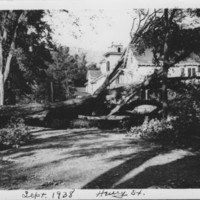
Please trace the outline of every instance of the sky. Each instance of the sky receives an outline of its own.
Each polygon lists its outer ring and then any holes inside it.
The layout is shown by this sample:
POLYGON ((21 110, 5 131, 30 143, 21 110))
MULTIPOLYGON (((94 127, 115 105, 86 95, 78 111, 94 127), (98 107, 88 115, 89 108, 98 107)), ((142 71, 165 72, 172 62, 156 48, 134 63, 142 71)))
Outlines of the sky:
POLYGON ((111 44, 113 42, 117 44, 127 45, 130 40, 130 36, 129 33, 131 28, 132 20, 131 13, 133 13, 133 10, 121 9, 116 10, 112 9, 82 9, 78 10, 69 10, 69 13, 63 12, 56 10, 54 11, 52 16, 47 18, 49 22, 54 30, 53 39, 58 43, 63 45, 82 48, 92 50, 101 51, 105 51, 111 44))
POLYGON ((141 0, 73 0, 1 0, 1 9, 47 9, 51 10, 55 9, 54 13, 53 18, 49 18, 55 31, 54 38, 58 43, 68 46, 72 46, 94 50, 98 50, 103 51, 113 42, 117 43, 121 43, 126 46, 130 39, 129 34, 131 27, 131 18, 129 14, 133 8, 164 8, 168 7, 172 8, 176 7, 187 8, 195 8, 199 7, 199 0, 141 0), (79 26, 81 27, 72 26, 74 17, 79 17, 79 26), (58 10, 60 9, 65 9, 69 10, 72 15, 71 17, 66 13, 59 13, 58 10), (76 40, 72 35, 74 33, 78 36, 76 40), (96 14, 96 17, 91 20, 90 17, 96 14), (79 28, 82 33, 79 32, 79 28))

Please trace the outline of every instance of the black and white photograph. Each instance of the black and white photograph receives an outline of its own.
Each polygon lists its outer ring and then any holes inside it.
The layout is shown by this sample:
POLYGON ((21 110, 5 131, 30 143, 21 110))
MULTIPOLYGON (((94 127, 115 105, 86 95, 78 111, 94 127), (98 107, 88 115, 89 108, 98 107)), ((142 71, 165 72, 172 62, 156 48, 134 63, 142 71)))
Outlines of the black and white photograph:
MULTIPOLYGON (((0 8, 0 191, 15 190, 26 190, 22 197, 32 199, 36 198, 28 193, 29 190, 47 190, 51 191, 69 189, 69 193, 53 193, 47 198, 46 194, 40 195, 38 199, 63 199, 72 198, 72 194, 76 189, 97 191, 95 198, 107 197, 117 199, 128 198, 125 190, 132 190, 131 194, 139 199, 143 189, 157 190, 190 189, 200 189, 200 183, 200 5, 183 7, 177 6, 162 6, 147 4, 139 7, 132 1, 109 0, 104 2, 104 7, 70 6, 66 0, 63 6, 57 1, 51 7, 46 0, 46 8, 40 7, 41 0, 35 0, 36 6, 11 8, 0 8)), ((77 0, 77 4, 82 2, 77 0)))

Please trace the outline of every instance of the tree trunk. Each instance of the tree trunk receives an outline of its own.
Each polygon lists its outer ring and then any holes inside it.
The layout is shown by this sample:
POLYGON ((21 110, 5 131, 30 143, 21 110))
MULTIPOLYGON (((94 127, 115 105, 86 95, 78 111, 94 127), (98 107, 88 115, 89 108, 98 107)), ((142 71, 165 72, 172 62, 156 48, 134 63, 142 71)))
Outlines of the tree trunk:
POLYGON ((6 106, 4 106, 0 108, 0 117, 5 117, 5 116, 9 117, 10 116, 14 116, 18 117, 23 116, 36 114, 45 111, 49 111, 58 109, 62 112, 63 111, 64 112, 68 109, 72 109, 74 108, 78 110, 78 107, 83 105, 83 109, 87 112, 91 107, 92 110, 94 104, 96 103, 96 96, 90 96, 80 99, 72 99, 65 101, 56 103, 44 104, 35 104, 35 103, 24 105, 10 106, 12 105, 6 106))
POLYGON ((4 80, 3 75, 4 74, 0 73, 0 106, 4 105, 4 80))
POLYGON ((161 100, 162 104, 163 114, 162 113, 163 119, 166 119, 168 115, 168 100, 167 85, 167 78, 168 70, 166 66, 164 64, 163 66, 163 71, 162 84, 162 88, 161 93, 162 91, 161 95, 162 101, 161 100))
POLYGON ((4 105, 4 82, 3 67, 3 51, 2 42, 2 38, 0 38, 0 106, 4 105))
POLYGON ((5 40, 4 34, 5 35, 6 30, 5 28, 2 35, 0 35, 0 105, 3 105, 4 103, 4 85, 8 77, 10 72, 10 68, 11 62, 13 56, 13 52, 15 49, 15 42, 17 35, 17 29, 22 16, 24 15, 22 14, 27 13, 24 11, 21 11, 18 16, 17 15, 16 22, 14 28, 13 34, 11 38, 11 43, 9 47, 9 51, 5 64, 3 61, 3 40, 5 40))
POLYGON ((52 79, 50 83, 51 89, 51 102, 54 102, 54 92, 53 87, 53 83, 52 79))
POLYGON ((164 10, 165 24, 166 32, 165 37, 163 53, 164 51, 164 59, 162 67, 162 83, 161 98, 163 113, 162 115, 163 119, 166 119, 168 114, 168 101, 167 84, 168 69, 169 63, 169 57, 168 53, 169 49, 168 43, 169 39, 169 23, 168 14, 169 10, 167 9, 164 10))

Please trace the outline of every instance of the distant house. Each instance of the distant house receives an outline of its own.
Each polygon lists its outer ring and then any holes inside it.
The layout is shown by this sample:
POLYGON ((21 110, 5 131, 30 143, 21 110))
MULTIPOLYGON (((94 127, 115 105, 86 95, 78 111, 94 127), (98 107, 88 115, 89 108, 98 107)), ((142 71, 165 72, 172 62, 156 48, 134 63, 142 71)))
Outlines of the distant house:
POLYGON ((90 94, 86 92, 86 91, 85 87, 76 87, 76 90, 74 94, 76 98, 81 98, 87 96, 91 95, 90 94))
POLYGON ((122 45, 115 45, 113 44, 109 49, 109 51, 104 54, 103 58, 99 64, 98 67, 98 69, 94 70, 88 70, 87 76, 86 91, 87 92, 91 94, 92 94, 102 85, 106 78, 112 71, 114 69, 115 65, 121 56, 122 54, 123 49, 122 45))
MULTIPOLYGON (((118 77, 110 86, 110 88, 113 88, 128 84, 141 82, 147 75, 151 75, 155 70, 161 68, 155 66, 152 62, 153 55, 151 50, 146 50, 143 55, 138 55, 130 46, 127 53, 126 66, 118 77)), ((117 62, 120 58, 122 54, 123 50, 122 45, 116 45, 112 44, 112 45, 109 49, 109 51, 105 53, 103 58, 101 62, 99 63, 98 70, 88 70, 87 79, 88 81, 86 87, 86 92, 93 94, 103 83, 106 78, 112 71, 114 69, 117 62)), ((174 66, 170 68, 168 74, 169 78, 172 77, 193 77, 200 76, 200 62, 195 59, 191 57, 191 58, 181 62, 174 66)))
POLYGON ((104 81, 106 77, 107 76, 103 75, 100 69, 97 69, 93 70, 88 70, 87 75, 87 77, 86 77, 88 81, 87 80, 86 87, 86 92, 89 92, 87 93, 93 94, 97 89, 104 81))

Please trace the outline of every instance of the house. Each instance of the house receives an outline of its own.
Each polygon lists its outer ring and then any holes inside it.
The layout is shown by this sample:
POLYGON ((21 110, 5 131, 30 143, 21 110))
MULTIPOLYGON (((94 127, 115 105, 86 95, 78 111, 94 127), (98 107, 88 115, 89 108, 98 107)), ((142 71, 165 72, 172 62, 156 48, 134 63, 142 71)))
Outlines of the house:
POLYGON ((104 75, 101 71, 101 69, 96 69, 92 70, 88 70, 86 78, 88 80, 86 84, 85 83, 86 87, 86 92, 92 94, 99 88, 97 87, 100 87, 103 83, 106 77, 106 75, 104 75))
POLYGON ((122 45, 118 45, 112 44, 110 48, 109 46, 108 52, 107 52, 103 55, 103 59, 101 61, 98 66, 98 69, 88 70, 86 79, 88 80, 86 84, 86 92, 92 94, 102 85, 106 78, 112 71, 114 69, 115 65, 121 56, 123 52, 123 48, 122 45))
POLYGON ((76 98, 80 98, 91 95, 85 91, 85 87, 77 87, 75 88, 76 90, 74 94, 74 95, 76 98))
MULTIPOLYGON (((143 55, 138 55, 130 46, 127 50, 126 59, 126 66, 121 73, 110 86, 110 88, 114 88, 128 84, 142 82, 147 75, 151 75, 155 70, 161 68, 158 66, 157 68, 152 62, 153 55, 151 50, 146 50, 143 55)), ((114 69, 117 62, 120 58, 122 54, 123 50, 122 45, 116 45, 112 44, 108 52, 104 53, 104 57, 100 63, 99 62, 98 70, 94 71, 95 70, 88 70, 87 78, 88 82, 87 81, 86 91, 91 94, 92 94, 102 85, 106 78, 112 71, 114 69)), ((169 78, 174 77, 193 77, 200 76, 200 62, 196 59, 194 57, 190 57, 190 58, 177 64, 169 69, 168 76, 169 78)))

